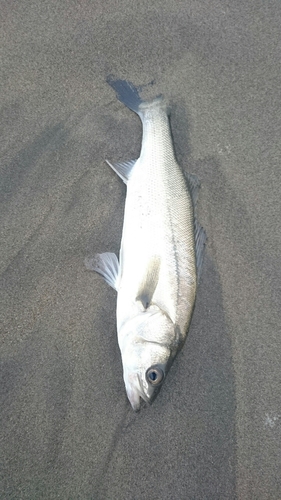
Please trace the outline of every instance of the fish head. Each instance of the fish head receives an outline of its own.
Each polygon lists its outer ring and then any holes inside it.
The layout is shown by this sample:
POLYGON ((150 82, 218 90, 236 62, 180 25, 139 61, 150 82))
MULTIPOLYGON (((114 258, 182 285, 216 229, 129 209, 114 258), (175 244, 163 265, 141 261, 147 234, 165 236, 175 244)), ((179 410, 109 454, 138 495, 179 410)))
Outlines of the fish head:
POLYGON ((124 381, 128 398, 134 410, 138 411, 140 408, 141 397, 146 403, 152 403, 159 391, 163 383, 170 364, 170 351, 166 346, 162 346, 157 343, 142 341, 135 344, 128 352, 125 360, 123 356, 124 381), (130 353, 129 359, 127 357, 130 353))
POLYGON ((157 322, 154 314, 154 321, 142 322, 141 324, 135 325, 135 329, 126 335, 125 340, 120 347, 121 349, 123 368, 123 375, 128 398, 134 410, 138 411, 140 408, 141 399, 148 403, 152 403, 159 391, 165 379, 167 373, 175 356, 174 341, 175 336, 174 332, 174 328, 170 321, 165 323, 162 316, 161 321, 157 322))
POLYGON ((181 336, 178 328, 167 315, 157 305, 151 305, 147 311, 143 312, 139 312, 127 321, 123 323, 118 333, 119 345, 121 351, 123 368, 123 376, 128 398, 134 410, 138 411, 140 408, 141 399, 148 403, 152 403, 159 392, 171 365, 177 353, 181 347, 181 336))

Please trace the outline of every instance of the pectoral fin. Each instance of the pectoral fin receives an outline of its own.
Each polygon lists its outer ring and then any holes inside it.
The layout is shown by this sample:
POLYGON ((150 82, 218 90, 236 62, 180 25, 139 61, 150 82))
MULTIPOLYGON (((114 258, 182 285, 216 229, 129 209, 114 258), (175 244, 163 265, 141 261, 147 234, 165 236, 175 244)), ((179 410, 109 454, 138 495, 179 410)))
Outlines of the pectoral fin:
POLYGON ((136 296, 136 301, 141 303, 143 310, 146 310, 150 305, 157 286, 159 278, 160 266, 160 256, 153 256, 150 260, 148 264, 146 272, 138 291, 137 298, 136 296))

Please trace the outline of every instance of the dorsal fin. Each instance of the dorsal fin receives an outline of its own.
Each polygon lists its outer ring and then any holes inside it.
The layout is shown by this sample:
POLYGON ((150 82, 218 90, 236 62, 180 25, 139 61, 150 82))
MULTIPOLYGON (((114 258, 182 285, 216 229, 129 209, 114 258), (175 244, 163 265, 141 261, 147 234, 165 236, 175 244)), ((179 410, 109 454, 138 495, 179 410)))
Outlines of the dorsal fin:
POLYGON ((196 262, 197 278, 198 282, 199 282, 202 270, 203 259, 204 259, 205 246, 207 238, 206 233, 204 229, 198 222, 196 218, 195 219, 194 225, 195 229, 195 250, 196 262))
POLYGON ((200 187, 200 182, 196 175, 184 172, 187 182, 190 194, 192 199, 194 211, 194 225, 195 247, 196 262, 197 278, 198 282, 201 275, 206 241, 207 239, 206 233, 203 227, 199 223, 197 219, 197 203, 198 195, 200 187))
POLYGON ((193 174, 190 174, 186 172, 184 172, 185 177, 188 185, 189 190, 193 203, 194 209, 196 209, 197 202, 199 190, 200 188, 200 182, 197 176, 193 174))

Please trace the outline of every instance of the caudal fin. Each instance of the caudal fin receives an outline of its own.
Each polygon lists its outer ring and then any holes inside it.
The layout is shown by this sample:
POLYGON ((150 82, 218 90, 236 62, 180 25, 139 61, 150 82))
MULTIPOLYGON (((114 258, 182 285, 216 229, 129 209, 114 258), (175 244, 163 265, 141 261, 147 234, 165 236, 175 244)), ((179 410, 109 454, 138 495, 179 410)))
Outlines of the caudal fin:
MULTIPOLYGON (((131 82, 126 80, 114 79, 112 75, 107 77, 107 83, 115 90, 118 100, 124 104, 130 109, 137 113, 141 118, 144 113, 146 109, 157 108, 163 106, 163 98, 161 94, 155 98, 151 100, 147 101, 142 100, 139 94, 138 88, 134 86, 131 82)), ((164 105, 165 109, 166 109, 165 103, 164 105)))
POLYGON ((112 75, 107 77, 107 83, 115 90, 118 100, 125 104, 129 108, 138 114, 139 112, 139 107, 143 102, 139 95, 138 90, 132 83, 126 80, 121 80, 119 79, 115 80, 112 75))

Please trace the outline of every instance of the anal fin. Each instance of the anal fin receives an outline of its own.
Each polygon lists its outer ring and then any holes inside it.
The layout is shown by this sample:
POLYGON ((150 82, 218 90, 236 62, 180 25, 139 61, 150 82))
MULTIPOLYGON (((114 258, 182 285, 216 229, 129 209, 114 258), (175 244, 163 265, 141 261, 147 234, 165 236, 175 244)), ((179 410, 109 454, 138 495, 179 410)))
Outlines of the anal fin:
POLYGON ((130 177, 132 170, 135 165, 137 160, 132 160, 124 162, 115 163, 113 164, 106 160, 107 163, 123 181, 126 185, 130 177))

